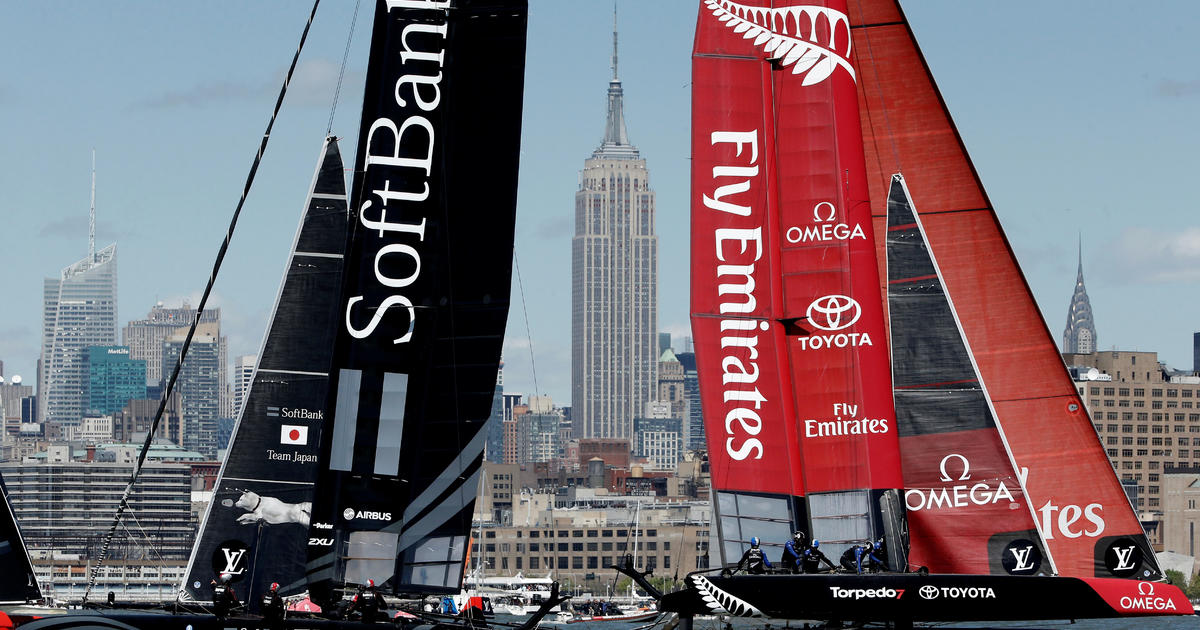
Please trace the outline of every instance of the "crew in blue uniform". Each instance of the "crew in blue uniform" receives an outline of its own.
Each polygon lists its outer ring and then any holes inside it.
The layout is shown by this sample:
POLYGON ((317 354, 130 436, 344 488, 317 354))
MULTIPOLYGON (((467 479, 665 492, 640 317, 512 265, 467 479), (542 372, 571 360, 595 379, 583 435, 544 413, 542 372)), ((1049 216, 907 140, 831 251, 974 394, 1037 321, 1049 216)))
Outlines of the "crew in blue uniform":
POLYGON ((829 570, 834 570, 837 568, 820 549, 820 545, 819 540, 814 539, 809 547, 805 548, 803 554, 801 561, 801 569, 803 573, 819 573, 823 572, 821 568, 822 562, 827 566, 829 570))
POLYGON ((766 568, 770 568, 773 566, 760 547, 760 543, 758 537, 752 537, 750 540, 751 547, 747 549, 742 558, 740 559, 735 571, 740 571, 745 567, 746 572, 752 574, 764 574, 766 568))
POLYGON ((792 573, 801 573, 801 561, 805 546, 806 534, 801 531, 796 531, 793 535, 792 539, 785 544, 784 550, 780 562, 782 567, 792 573))
POLYGON ((881 558, 882 540, 860 544, 847 549, 840 558, 840 562, 843 567, 858 574, 883 570, 887 568, 886 562, 881 558))

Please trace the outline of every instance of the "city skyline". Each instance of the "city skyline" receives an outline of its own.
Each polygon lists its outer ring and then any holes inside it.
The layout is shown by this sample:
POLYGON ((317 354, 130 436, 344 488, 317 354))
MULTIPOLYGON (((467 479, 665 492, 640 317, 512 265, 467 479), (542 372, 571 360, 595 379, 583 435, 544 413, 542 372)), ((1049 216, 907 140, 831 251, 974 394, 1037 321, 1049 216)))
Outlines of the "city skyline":
MULTIPOLYGON (((1083 260, 1100 348, 1154 351, 1174 368, 1190 369, 1200 235, 1185 187, 1198 159, 1190 153, 1200 134, 1190 119, 1200 96, 1200 77, 1190 65, 1189 35, 1200 23, 1200 7, 1175 2, 1127 21, 1117 3, 1044 6, 1019 1, 999 7, 930 2, 906 7, 912 26, 1055 338, 1059 340, 1076 274, 1076 234, 1083 232, 1083 260), (1045 28, 1010 28, 1016 17, 1032 14, 1045 28), (1145 45, 1115 49, 1108 34, 1115 32, 1145 45)), ((160 300, 172 306, 199 295, 306 13, 294 6, 248 6, 214 15, 204 7, 167 8, 148 3, 116 7, 3 7, 0 18, 23 27, 1 46, 9 59, 32 59, 0 78, 0 109, 18 124, 6 146, 6 228, 0 242, 7 268, 4 312, 0 314, 0 356, 7 376, 19 374, 32 384, 40 334, 39 283, 86 253, 91 148, 97 148, 97 242, 118 242, 122 261, 117 325, 139 317, 160 300)), ((579 159, 603 137, 604 81, 609 75, 612 2, 556 3, 532 1, 516 251, 520 270, 506 344, 506 390, 570 400, 570 305, 568 300, 571 216, 579 159), (524 313, 528 312, 539 381, 534 387, 524 313)), ((286 260, 286 254, 324 131, 353 7, 323 5, 217 288, 232 356, 256 352, 286 260)), ((618 1, 629 132, 653 169, 659 218, 660 330, 687 335, 688 67, 696 7, 692 2, 631 3, 618 1)), ((367 31, 361 16, 333 129, 355 141, 367 31)))

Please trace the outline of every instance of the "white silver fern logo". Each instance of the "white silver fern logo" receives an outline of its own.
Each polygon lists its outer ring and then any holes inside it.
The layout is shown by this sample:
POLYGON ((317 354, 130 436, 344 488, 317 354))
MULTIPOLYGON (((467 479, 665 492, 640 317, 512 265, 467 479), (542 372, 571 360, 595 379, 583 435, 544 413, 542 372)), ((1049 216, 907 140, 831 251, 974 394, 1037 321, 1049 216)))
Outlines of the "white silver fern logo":
POLYGON ((717 587, 705 577, 696 575, 689 578, 697 591, 710 610, 715 613, 744 617, 763 617, 762 611, 749 603, 717 587))
POLYGON ((855 73, 849 58, 851 45, 849 17, 838 11, 823 7, 805 5, 777 8, 748 6, 727 0, 705 0, 705 4, 715 17, 745 39, 751 39, 783 67, 792 66, 792 74, 805 74, 801 85, 808 86, 817 84, 830 76, 838 66, 843 67, 854 80, 855 73), (838 38, 839 26, 844 27, 845 38, 845 55, 838 52, 838 38), (823 29, 818 28, 818 19, 824 15, 828 29, 828 41, 822 41, 823 29))

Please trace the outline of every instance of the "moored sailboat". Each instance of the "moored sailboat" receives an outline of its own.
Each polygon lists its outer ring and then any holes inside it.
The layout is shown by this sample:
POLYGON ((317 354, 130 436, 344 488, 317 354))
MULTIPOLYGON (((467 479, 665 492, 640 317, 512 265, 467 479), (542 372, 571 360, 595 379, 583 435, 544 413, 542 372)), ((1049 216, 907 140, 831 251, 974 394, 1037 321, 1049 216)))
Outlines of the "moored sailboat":
POLYGON ((721 547, 726 563, 740 556, 752 536, 779 544, 797 530, 835 552, 871 540, 886 544, 888 571, 866 574, 688 576, 688 588, 662 596, 661 607, 685 617, 710 613, 802 619, 891 622, 1071 618, 1193 613, 1181 590, 1164 582, 1144 533, 1105 456, 897 3, 892 0, 814 2, 703 0, 693 56, 693 318, 721 547), (1015 351, 1029 367, 1017 374, 1002 367, 1015 351))

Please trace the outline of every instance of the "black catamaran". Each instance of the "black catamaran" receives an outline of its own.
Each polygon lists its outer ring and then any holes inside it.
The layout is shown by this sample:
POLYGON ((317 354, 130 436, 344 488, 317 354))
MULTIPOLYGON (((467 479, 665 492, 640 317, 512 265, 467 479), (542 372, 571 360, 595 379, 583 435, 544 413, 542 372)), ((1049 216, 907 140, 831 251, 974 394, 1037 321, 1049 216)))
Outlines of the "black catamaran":
MULTIPOLYGON (((283 625, 348 628, 366 623, 339 616, 346 594, 373 582, 381 594, 414 595, 460 592, 469 532, 509 303, 523 88, 527 10, 526 0, 378 0, 376 8, 353 184, 348 200, 337 140, 326 139, 247 400, 189 564, 179 602, 169 611, 106 610, 46 617, 29 623, 28 628, 156 628, 279 627, 283 625), (328 613, 270 622, 259 615, 259 601, 273 582, 284 596, 306 591, 328 613), (226 578, 247 605, 220 617, 209 612, 215 582, 226 578)), ((454 623, 452 619, 408 615, 406 624, 454 623)), ((529 626, 562 601, 556 590, 529 626)))
MULTIPOLYGON (((691 574, 683 590, 660 595, 660 607, 688 619, 705 614, 860 622, 986 621, 1193 614, 1181 590, 1165 582, 1146 536, 1118 482, 896 0, 701 0, 693 57, 692 316, 721 552, 727 563, 739 558, 755 536, 779 545, 797 531, 833 557, 862 544, 887 553, 882 571, 786 575, 691 574), (1010 369, 1018 351, 1022 369, 1010 369)), ((618 569, 649 585, 628 563, 618 569)))

